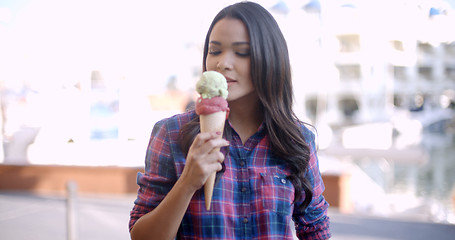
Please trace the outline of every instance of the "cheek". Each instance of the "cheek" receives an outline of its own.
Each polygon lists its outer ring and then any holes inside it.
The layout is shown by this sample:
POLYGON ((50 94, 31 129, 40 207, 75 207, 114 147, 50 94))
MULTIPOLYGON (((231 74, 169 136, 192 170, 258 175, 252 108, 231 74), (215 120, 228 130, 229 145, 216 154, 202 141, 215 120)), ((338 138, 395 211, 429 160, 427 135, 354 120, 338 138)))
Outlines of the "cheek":
POLYGON ((208 71, 212 70, 216 70, 216 61, 209 55, 206 59, 206 70, 208 71))
POLYGON ((251 72, 250 65, 250 61, 248 60, 249 61, 244 61, 240 64, 238 65, 239 67, 239 71, 241 71, 241 72, 244 77, 251 78, 251 72))

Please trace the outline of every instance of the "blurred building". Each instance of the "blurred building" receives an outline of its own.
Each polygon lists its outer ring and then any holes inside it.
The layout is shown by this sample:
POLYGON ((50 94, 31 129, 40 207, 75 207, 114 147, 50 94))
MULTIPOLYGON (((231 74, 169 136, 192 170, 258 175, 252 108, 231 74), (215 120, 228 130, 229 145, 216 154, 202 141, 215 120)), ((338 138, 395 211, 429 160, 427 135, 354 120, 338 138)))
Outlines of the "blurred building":
MULTIPOLYGON (((455 22, 454 12, 442 2, 434 1, 432 5, 425 5, 421 2, 409 1, 379 1, 364 3, 360 1, 309 1, 303 8, 303 15, 312 16, 313 24, 320 26, 319 38, 314 38, 326 63, 318 68, 320 72, 310 75, 311 80, 302 88, 305 96, 304 102, 305 114, 314 122, 321 121, 333 126, 376 121, 383 121, 390 118, 395 109, 418 111, 425 109, 437 109, 453 107, 455 96, 455 36, 450 29, 455 22), (320 83, 318 87, 307 87, 315 82, 320 83)), ((302 75, 296 78, 306 78, 302 75)))
MULTIPOLYGON (((341 187, 341 192, 346 192, 355 210, 385 214, 412 214, 436 221, 454 222, 452 200, 455 196, 454 178, 452 177, 455 122, 455 35, 452 29, 455 23, 455 13, 445 1, 414 1, 408 0, 386 1, 348 1, 308 0, 305 4, 284 13, 272 8, 288 40, 292 65, 296 102, 295 111, 303 119, 317 125, 321 164, 321 170, 325 176, 331 175, 349 178, 345 187, 341 187), (300 28, 306 31, 295 31, 300 28)), ((335 185, 327 181, 328 186, 335 185)))

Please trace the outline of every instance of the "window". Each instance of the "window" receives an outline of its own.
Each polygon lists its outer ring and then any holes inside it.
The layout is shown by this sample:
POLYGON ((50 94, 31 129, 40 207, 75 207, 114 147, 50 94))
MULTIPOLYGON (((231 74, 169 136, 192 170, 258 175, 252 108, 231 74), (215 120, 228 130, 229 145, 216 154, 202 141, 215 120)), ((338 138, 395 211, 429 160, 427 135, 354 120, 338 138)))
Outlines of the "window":
POLYGON ((430 67, 419 67, 418 72, 420 78, 426 80, 433 80, 433 69, 430 67))
POLYGON ((360 80, 361 76, 361 70, 360 65, 337 65, 337 68, 339 72, 340 80, 344 81, 359 80, 360 80))
POLYGON ((343 114, 346 118, 352 118, 354 115, 359 109, 358 103, 354 97, 344 97, 339 100, 338 105, 343 114))
POLYGON ((418 51, 423 54, 432 54, 433 52, 433 48, 430 44, 426 43, 419 43, 418 46, 418 51))
POLYGON ((453 42, 449 44, 445 44, 444 47, 446 54, 451 57, 455 57, 455 42, 453 42))
POLYGON ((403 107, 404 103, 404 101, 403 96, 402 96, 395 94, 393 100, 394 107, 395 106, 401 108, 399 107, 403 107))
POLYGON ((356 52, 360 50, 360 40, 359 35, 353 35, 343 35, 337 36, 337 38, 339 42, 339 51, 342 52, 356 52))
POLYGON ((445 69, 445 76, 449 79, 453 81, 455 81, 455 66, 447 66, 445 69))
POLYGON ((305 103, 306 109, 306 115, 313 119, 315 119, 317 112, 317 110, 318 100, 316 96, 314 97, 308 98, 305 103))
POLYGON ((407 80, 406 69, 408 68, 401 66, 394 66, 393 69, 393 75, 396 80, 404 81, 407 80))
POLYGON ((392 48, 398 51, 404 51, 404 49, 403 42, 398 40, 392 40, 391 42, 392 48))

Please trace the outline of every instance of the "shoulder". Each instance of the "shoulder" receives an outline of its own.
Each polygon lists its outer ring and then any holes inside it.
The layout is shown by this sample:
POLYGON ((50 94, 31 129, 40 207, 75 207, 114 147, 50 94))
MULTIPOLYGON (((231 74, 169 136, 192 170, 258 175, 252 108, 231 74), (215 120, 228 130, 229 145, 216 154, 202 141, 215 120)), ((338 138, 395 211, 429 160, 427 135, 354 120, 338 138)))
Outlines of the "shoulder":
POLYGON ((315 127, 312 125, 308 123, 303 122, 299 122, 298 124, 302 133, 303 136, 306 142, 310 143, 315 141, 315 136, 317 135, 317 131, 315 127))
POLYGON ((303 138, 306 143, 310 148, 312 153, 317 152, 318 146, 318 133, 316 127, 308 123, 303 122, 299 122, 298 124, 300 128, 303 138))
POLYGON ((170 117, 162 119, 155 123, 155 124, 152 131, 152 137, 156 137, 159 136, 162 138, 168 138, 176 140, 178 137, 181 128, 186 124, 196 117, 197 117, 197 114, 193 111, 183 113, 174 115, 170 117))
POLYGON ((194 111, 179 114, 166 118, 162 119, 155 123, 149 140, 148 151, 156 152, 160 154, 169 155, 173 152, 176 155, 179 151, 179 137, 181 128, 192 119, 197 116, 194 111))
POLYGON ((160 129, 166 129, 166 131, 170 132, 177 131, 177 132, 180 130, 182 126, 189 122, 197 116, 194 110, 193 111, 185 112, 186 113, 177 114, 167 118, 165 118, 155 123, 155 125, 153 131, 154 132, 158 131, 160 129))

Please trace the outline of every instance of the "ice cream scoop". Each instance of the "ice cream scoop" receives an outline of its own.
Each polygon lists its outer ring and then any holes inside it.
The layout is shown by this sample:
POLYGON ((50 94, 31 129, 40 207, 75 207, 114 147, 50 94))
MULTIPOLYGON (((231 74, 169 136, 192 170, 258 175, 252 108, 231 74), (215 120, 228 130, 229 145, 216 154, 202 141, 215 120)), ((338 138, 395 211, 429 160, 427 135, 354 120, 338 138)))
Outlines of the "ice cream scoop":
POLYGON ((196 104, 196 113, 199 115, 206 115, 211 114, 217 112, 226 112, 226 118, 229 111, 228 104, 226 100, 224 98, 220 97, 212 97, 214 98, 207 99, 203 98, 199 98, 196 104))
MULTIPOLYGON (((196 85, 196 89, 200 96, 196 104, 196 112, 200 117, 200 124, 201 132, 223 132, 225 121, 229 112, 229 108, 226 99, 228 94, 227 85, 227 81, 223 75, 214 71, 205 71, 196 85)), ((216 173, 214 171, 207 180, 204 186, 205 201, 206 209, 210 210, 216 173)), ((219 148, 212 151, 219 151, 219 148)), ((223 137, 221 133, 220 138, 223 137)))
POLYGON ((227 86, 227 82, 225 78, 221 73, 214 71, 207 71, 202 74, 202 75, 200 79, 196 84, 196 91, 200 94, 202 98, 206 99, 210 99, 218 96, 223 98, 226 99, 228 94, 227 86))

